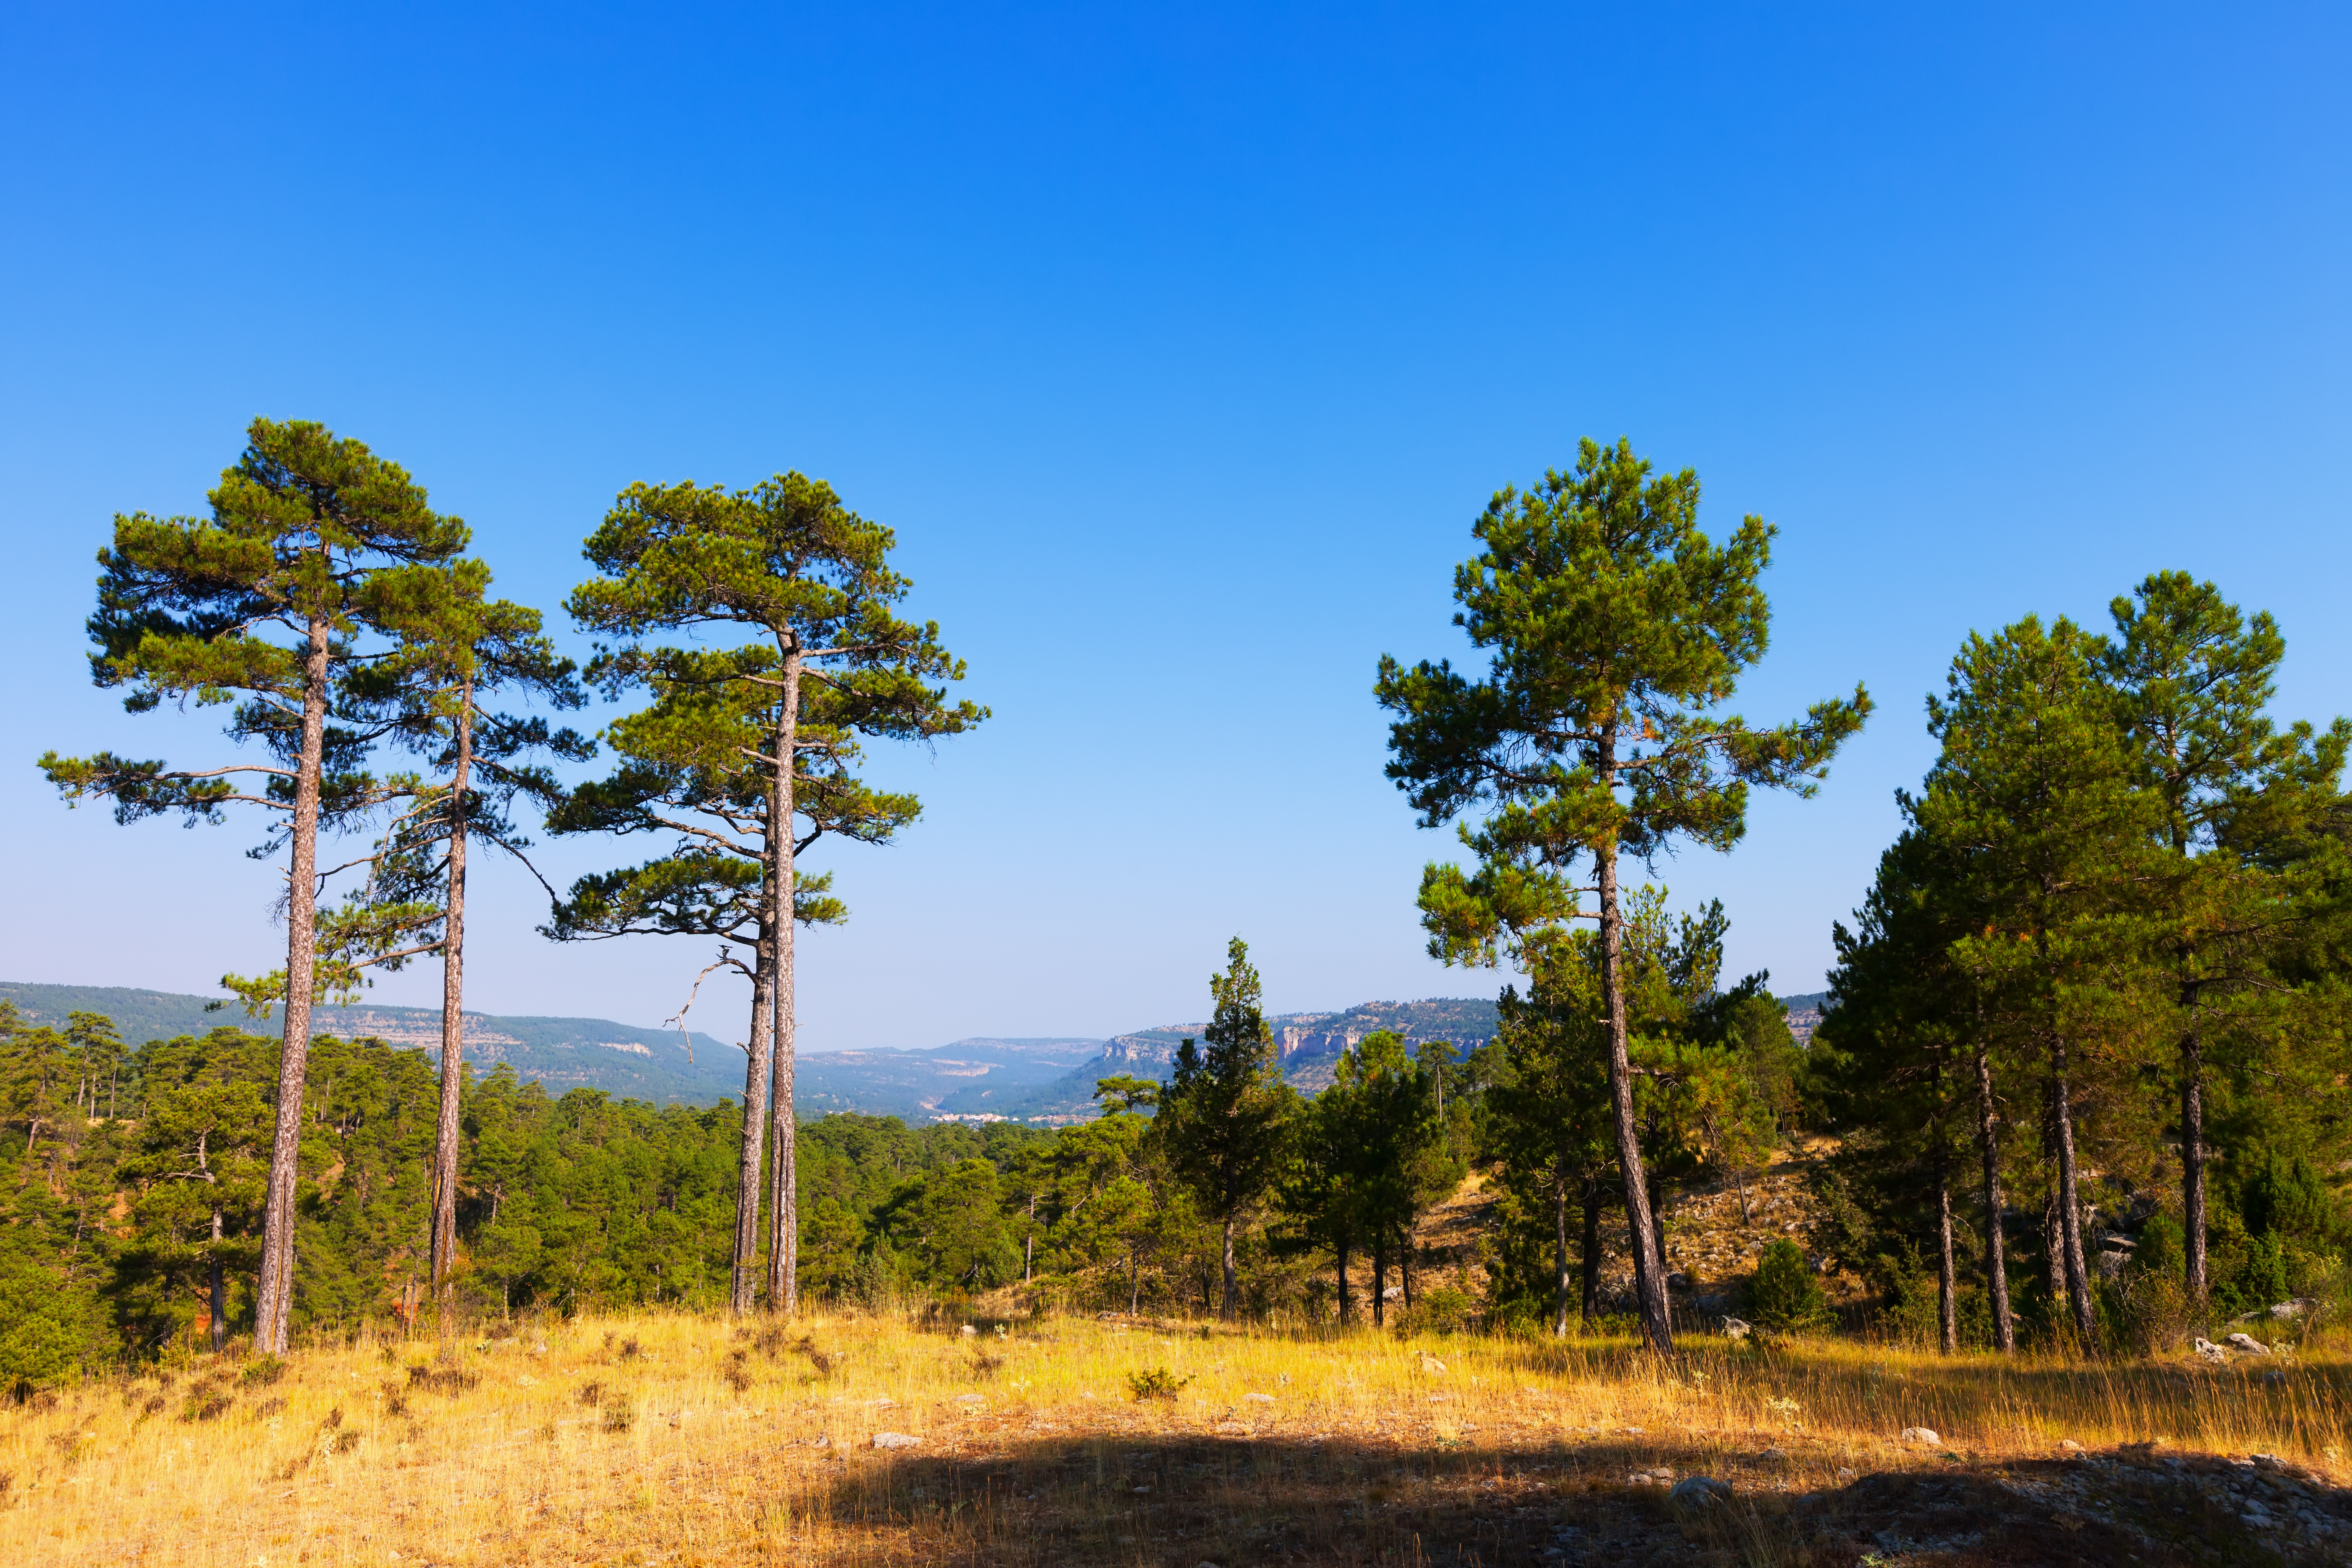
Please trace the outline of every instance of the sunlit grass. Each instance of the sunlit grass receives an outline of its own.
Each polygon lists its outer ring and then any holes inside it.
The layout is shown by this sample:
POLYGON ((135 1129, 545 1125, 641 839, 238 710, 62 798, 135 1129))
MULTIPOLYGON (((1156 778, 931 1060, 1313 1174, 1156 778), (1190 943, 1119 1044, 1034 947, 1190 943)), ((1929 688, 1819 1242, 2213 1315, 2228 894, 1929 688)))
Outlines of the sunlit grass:
POLYGON ((274 1384, 248 1375, 255 1363, 198 1360, 172 1373, 68 1390, 50 1406, 0 1411, 0 1562, 189 1564, 582 1562, 1051 1561, 1027 1517, 1101 1546, 1087 1561, 1223 1561, 1317 1501, 1332 1530, 1374 1530, 1390 1473, 1433 1486, 1612 1487, 1652 1465, 1725 1476, 1749 1491, 1830 1488, 1854 1472, 2052 1456, 2065 1439, 2092 1449, 2158 1439, 2184 1450, 2274 1453, 2341 1479, 2352 1363, 2333 1345, 2225 1368, 1931 1354, 1830 1340, 1757 1349, 1696 1337, 1670 1363, 1622 1341, 1339 1336, 1048 1318, 971 1335, 889 1317, 815 1313, 786 1328, 675 1314, 580 1320, 449 1346, 373 1340, 297 1352, 274 1384), (1255 1456, 1175 1551, 1152 1535, 1153 1448, 1255 1456), (1135 1383, 1162 1369, 1175 1396, 1137 1399, 1135 1383), (1935 1429, 1935 1447, 1898 1440, 1906 1426, 1935 1429), (919 1439, 904 1450, 876 1450, 879 1432, 919 1439))

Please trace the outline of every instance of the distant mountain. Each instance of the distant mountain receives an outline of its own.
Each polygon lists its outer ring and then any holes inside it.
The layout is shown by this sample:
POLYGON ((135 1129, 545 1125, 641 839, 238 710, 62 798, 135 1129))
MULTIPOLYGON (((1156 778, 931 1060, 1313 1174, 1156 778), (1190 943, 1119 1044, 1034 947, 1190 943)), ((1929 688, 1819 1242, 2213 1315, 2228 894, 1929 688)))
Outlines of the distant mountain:
POLYGON ((803 1118, 838 1110, 898 1116, 912 1123, 955 1118, 986 1119, 1006 1114, 1005 1108, 1100 1054, 1105 1042, 1092 1038, 1000 1038, 974 1037, 924 1050, 876 1049, 803 1053, 796 1060, 795 1100, 803 1118))
MULTIPOLYGON (((1305 1013, 1267 1016, 1286 1080, 1309 1094, 1331 1084, 1340 1055, 1366 1036, 1383 1029, 1399 1034, 1412 1047, 1444 1039, 1465 1053, 1494 1036, 1497 1021, 1496 1005, 1489 999, 1436 998, 1418 1002, 1370 1002, 1339 1013, 1305 1013)), ((1202 1034, 1204 1023, 1165 1026, 1112 1037, 1099 1053, 1057 1080, 992 1107, 997 1115, 1053 1124, 1086 1120, 1097 1111, 1093 1098, 1097 1079, 1123 1074, 1165 1081, 1182 1039, 1202 1034)))
MULTIPOLYGON (((464 1026, 467 1059, 486 1073, 497 1061, 509 1062, 523 1080, 539 1079, 553 1096, 578 1086, 601 1089, 619 1098, 702 1105, 742 1095, 743 1054, 706 1035, 693 1035, 690 1050, 680 1033, 635 1027, 601 1019, 509 1016, 467 1013, 464 1026)), ((238 1005, 208 1012, 206 997, 133 989, 0 983, 0 994, 32 1022, 62 1026, 72 1010, 106 1013, 130 1044, 204 1033, 224 1025, 270 1037, 282 1033, 282 1017, 248 1018, 238 1005)), ((313 1032, 348 1038, 369 1037, 425 1049, 437 1059, 441 1028, 439 1009, 362 1005, 313 1009, 313 1032)))
MULTIPOLYGON (((1165 1081, 1182 1038, 1201 1036, 1205 1024, 1165 1025, 1110 1038, 968 1038, 930 1048, 803 1051, 796 1060, 795 1100, 803 1119, 842 1110, 899 1117, 912 1123, 939 1120, 1019 1120, 1058 1125, 1092 1117, 1096 1080, 1122 1074, 1165 1081)), ((558 1095, 573 1087, 595 1088, 619 1097, 700 1106, 742 1096, 744 1057, 707 1034, 681 1035, 594 1019, 469 1015, 466 1016, 467 1056, 484 1070, 499 1060, 558 1095)), ((1286 1079, 1309 1094, 1329 1085, 1340 1055, 1366 1036, 1382 1028, 1402 1035, 1411 1047, 1443 1039, 1465 1053, 1494 1036, 1498 1010, 1491 999, 1433 998, 1418 1001, 1366 1003, 1341 1012, 1269 1016, 1286 1079)), ((33 1022, 62 1025, 71 1010, 105 1012, 132 1045, 231 1025, 261 1034, 279 1034, 280 1021, 246 1018, 238 1008, 206 1011, 207 997, 131 989, 0 983, 0 994, 33 1022)), ((438 1009, 362 1005, 315 1010, 314 1030, 347 1037, 373 1037, 437 1054, 441 1026, 438 1009)), ((1809 1037, 1825 994, 1782 997, 1800 1042, 1809 1037)))

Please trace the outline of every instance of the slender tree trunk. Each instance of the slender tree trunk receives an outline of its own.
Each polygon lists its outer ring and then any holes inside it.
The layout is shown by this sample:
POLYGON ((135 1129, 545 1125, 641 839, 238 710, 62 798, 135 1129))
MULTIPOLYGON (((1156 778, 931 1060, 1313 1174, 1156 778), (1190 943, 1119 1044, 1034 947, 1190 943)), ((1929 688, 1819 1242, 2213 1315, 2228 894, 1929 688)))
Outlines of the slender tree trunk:
POLYGON ((1409 1228, 1399 1237, 1399 1252, 1400 1280, 1403 1294, 1402 1299, 1406 1308, 1409 1311, 1414 1304, 1414 1289, 1412 1273, 1415 1243, 1409 1228))
POLYGON ((783 686, 780 701, 769 806, 769 833, 773 850, 772 865, 777 921, 774 940, 774 1090, 770 1102, 775 1148, 770 1225, 769 1297, 772 1305, 789 1314, 797 1310, 796 1058, 795 943, 796 925, 795 756, 802 651, 796 638, 781 642, 783 686))
POLYGON ((1237 1280, 1234 1252, 1235 1221, 1229 1214, 1223 1222, 1221 1259, 1223 1286, 1222 1319, 1228 1323, 1235 1320, 1238 1303, 1237 1280))
POLYGON ((329 621, 317 616, 308 621, 300 743, 296 773, 288 882, 289 960, 272 1156, 266 1194, 255 1347, 262 1353, 283 1354, 288 1348, 293 1279, 295 1209, 305 1078, 315 982, 315 918, 321 767, 329 674, 329 621))
MULTIPOLYGON (((1609 1035, 1609 1076, 1618 1155, 1622 1174, 1640 1310, 1644 1336, 1653 1350, 1671 1352, 1673 1341, 1663 1267, 1649 1198, 1633 1106, 1626 1013, 1622 974, 1622 932, 1615 843, 1604 842, 1597 850, 1602 966, 1609 1035)), ((1603 784, 1614 787, 1613 731, 1603 733, 1601 762, 1603 784)))
POLYGON ((1567 1159, 1563 1155, 1556 1162, 1554 1189, 1556 1305, 1554 1331, 1555 1337, 1566 1337, 1571 1300, 1572 1284, 1569 1256, 1570 1232, 1568 1214, 1570 1172, 1567 1159))
POLYGON ((1753 1224, 1751 1208, 1744 1180, 1744 1169, 1739 1163, 1734 1163, 1731 1169, 1742 1216, 1743 1226, 1753 1224))
POLYGON ((226 1306, 225 1274, 219 1249, 223 1237, 223 1216, 219 1208, 215 1207, 211 1212, 211 1236, 213 1246, 208 1257, 210 1341, 213 1352, 217 1354, 225 1350, 226 1331, 226 1306))
POLYGON ((1936 1128, 1936 1180, 1938 1214, 1938 1301, 1941 1352, 1946 1355, 1954 1353, 1957 1348, 1957 1316, 1954 1233, 1948 1157, 1941 1127, 1936 1128))
POLYGON ((461 683, 456 723, 457 750, 450 793, 450 834, 443 942, 444 974, 441 1029, 440 1097, 432 1184, 430 1275, 440 1335, 451 1333, 451 1274, 456 1255, 455 1218, 459 1147, 463 1057, 462 1026, 464 911, 467 830, 467 809, 472 756, 472 677, 469 671, 461 683))
POLYGON ((2053 1170, 2050 1181, 2050 1192, 2045 1204, 2043 1227, 2047 1289, 2053 1333, 2063 1339, 2068 1331, 2068 1298, 2061 1214, 2060 1184, 2053 1170))
POLYGON ((1979 1127, 1982 1168, 1987 1279, 1997 1345, 2003 1355, 2015 1353, 2015 1335, 2006 1269, 2002 1217, 2004 1202, 2000 1184, 1997 1116, 1988 1053, 1979 1046, 1975 1059, 1978 1086, 1979 1127))
POLYGON ((1599 1289, 1601 1248, 1600 1233, 1601 1184, 1597 1177, 1588 1177, 1583 1185, 1582 1207, 1580 1317, 1588 1324, 1600 1316, 1599 1289))
POLYGON ((1335 1251, 1339 1324, 1344 1329, 1351 1323, 1352 1312, 1348 1271, 1349 1258, 1349 1236, 1343 1228, 1336 1237, 1335 1251))
POLYGON ((1027 1207, 1027 1227, 1024 1232, 1024 1285, 1032 1283, 1034 1279, 1034 1256, 1035 1193, 1028 1195, 1027 1207))
POLYGON ((738 1317, 751 1313, 757 1304, 761 1207, 772 1058, 774 921, 768 899, 763 898, 753 966, 753 997, 747 1057, 744 1117, 739 1163, 739 1191, 730 1281, 730 1311, 738 1317))
POLYGON ((2202 1069, 2201 1041, 2192 1029, 2181 1045, 2181 1143, 2185 1243, 2185 1288, 2193 1309, 2201 1307, 2208 1297, 2206 1150, 2203 1143, 2202 1069))
POLYGON ((1373 1325, 1377 1329, 1384 1325, 1385 1280, 1386 1268, 1385 1242, 1377 1232, 1371 1244, 1372 1266, 1371 1295, 1373 1325))
POLYGON ((2068 1056, 2063 1041, 2055 1047, 2053 1101, 2058 1133, 2061 1218, 2066 1278, 2076 1328, 2085 1352, 2095 1347, 2095 1321, 2082 1243, 2076 1164, 2068 1078, 2068 1056))

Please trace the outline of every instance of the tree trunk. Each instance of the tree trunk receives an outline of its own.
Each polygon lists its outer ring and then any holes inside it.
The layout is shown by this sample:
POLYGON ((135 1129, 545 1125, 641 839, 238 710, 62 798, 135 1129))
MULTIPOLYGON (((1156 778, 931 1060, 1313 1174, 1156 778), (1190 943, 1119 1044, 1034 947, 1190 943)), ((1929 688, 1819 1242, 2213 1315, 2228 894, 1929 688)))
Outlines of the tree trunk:
POLYGON ((1933 1130, 1936 1140, 1936 1179, 1938 1213, 1938 1305, 1941 1352, 1948 1356, 1957 1351, 1957 1318, 1954 1231, 1947 1152, 1940 1126, 1933 1130))
POLYGON ((2207 1183, 2203 1130, 2201 1041, 2192 1030, 2182 1042, 2181 1117, 2185 1247, 2185 1288, 2193 1310, 2202 1307, 2209 1294, 2207 1258, 2207 1183))
POLYGON ((2061 1217, 2060 1184, 2053 1171, 2050 1182, 2050 1192, 2045 1204, 2043 1231, 2047 1290, 2053 1334, 2063 1339, 2066 1333, 2068 1293, 2063 1258, 2063 1224, 2061 1217))
POLYGON ((744 1115, 739 1162, 739 1190, 730 1282, 730 1310, 738 1317, 751 1313, 757 1304, 761 1207, 772 1058, 774 921, 768 900, 764 896, 753 963, 753 997, 747 1057, 744 1115))
POLYGON ((1027 1226, 1024 1232, 1024 1285, 1032 1283, 1034 1279, 1034 1254, 1035 1193, 1028 1195, 1027 1207, 1027 1226))
POLYGON ((1335 1250, 1337 1282, 1337 1306, 1339 1325, 1344 1329, 1351 1323, 1352 1314, 1348 1272, 1349 1255, 1349 1237, 1343 1229, 1336 1238, 1335 1250))
POLYGON ((1582 1194, 1581 1275, 1580 1316, 1589 1324, 1600 1316, 1599 1289, 1601 1248, 1600 1235, 1601 1184, 1598 1177, 1587 1177, 1582 1194))
POLYGON ((783 684, 774 742, 776 748, 769 805, 769 827, 777 921, 774 938, 774 1089, 769 1103, 775 1145, 769 1255, 769 1298, 772 1307, 790 1314, 797 1310, 797 1211, 795 1085, 796 1000, 795 975, 796 843, 794 836, 797 724, 802 654, 796 638, 782 646, 783 684))
MULTIPOLYGON (((1654 1351, 1671 1352, 1673 1342, 1664 1280, 1639 1143, 1632 1089, 1627 1020, 1621 968, 1622 932, 1615 845, 1606 840, 1597 849, 1601 936, 1609 1038, 1609 1075, 1617 1150, 1622 1175, 1641 1319, 1645 1338, 1654 1351)), ((1613 731, 1604 731, 1601 770, 1604 784, 1614 787, 1613 731)))
POLYGON ((432 1184, 430 1276, 441 1336, 451 1333, 451 1276, 455 1257, 455 1218, 459 1147, 462 1074, 463 922, 467 839, 467 796, 471 776, 473 679, 469 671, 461 683, 456 726, 457 750, 450 793, 450 837, 443 941, 444 975, 441 1029, 440 1097, 432 1184))
POLYGON ((1564 1338, 1567 1334, 1572 1287, 1569 1258, 1570 1237, 1568 1214, 1570 1173, 1566 1157, 1562 1156, 1556 1162, 1554 1184, 1556 1293, 1554 1336, 1564 1338))
POLYGON ((1399 1237, 1399 1260, 1400 1280, 1403 1294, 1402 1300, 1408 1311, 1412 1308, 1414 1300, 1412 1268, 1415 1244, 1409 1231, 1399 1237))
POLYGON ((273 1145, 266 1198, 257 1309, 256 1348, 261 1353, 282 1354, 288 1350, 293 1277, 295 1207, 307 1057, 315 981, 315 913, 317 892, 317 851, 323 741, 328 692, 330 623, 322 616, 310 618, 304 656, 303 706, 291 826, 287 912, 289 935, 287 982, 273 1145))
POLYGON ((2000 1173, 1997 1119, 1988 1053, 1980 1047, 1975 1059, 1978 1085, 1979 1128, 1982 1164, 1987 1276, 1997 1346, 2003 1354, 2014 1354, 2015 1336, 2006 1270, 2002 1222, 2003 1200, 2000 1173))
POLYGON ((1222 1224, 1222 1257, 1223 1298, 1221 1318, 1230 1323, 1235 1320, 1238 1304, 1237 1282, 1234 1252, 1235 1220, 1229 1215, 1222 1224))
POLYGON ((2066 1278, 2076 1328, 2086 1353, 2095 1346, 2095 1321, 2082 1244, 2076 1165, 2067 1070, 2067 1051, 2062 1041, 2054 1049, 2053 1102, 2058 1134, 2061 1219, 2066 1278))
POLYGON ((1744 1180, 1744 1170, 1740 1164, 1734 1163, 1731 1169, 1742 1216, 1743 1226, 1753 1224, 1751 1208, 1744 1180))
POLYGON ((211 1213, 212 1249, 208 1256, 210 1341, 215 1354, 224 1352, 226 1333, 226 1307, 225 1274, 219 1249, 223 1237, 223 1215, 216 1206, 211 1213))
POLYGON ((1384 1324, 1386 1256, 1384 1242, 1376 1232, 1371 1247, 1372 1259, 1371 1298, 1373 1324, 1376 1330, 1384 1324))

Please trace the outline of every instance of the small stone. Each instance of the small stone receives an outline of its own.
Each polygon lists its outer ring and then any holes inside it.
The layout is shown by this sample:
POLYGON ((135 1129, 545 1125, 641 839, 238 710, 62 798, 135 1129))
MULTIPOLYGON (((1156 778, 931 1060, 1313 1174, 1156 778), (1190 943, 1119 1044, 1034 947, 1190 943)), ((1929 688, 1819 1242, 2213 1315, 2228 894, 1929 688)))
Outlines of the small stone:
POLYGON ((984 1396, 975 1394, 958 1395, 957 1403, 967 1405, 979 1405, 985 1403, 984 1396))
POLYGON ((1270 1404, 1275 1403, 1274 1396, 1261 1393, 1246 1393, 1244 1396, 1245 1403, 1270 1404))
POLYGON ((1727 1316, 1721 1320, 1722 1334, 1735 1342, 1742 1341, 1753 1331, 1753 1325, 1736 1317, 1727 1316))
POLYGON ((2270 1348, 2242 1331, 2234 1331, 2227 1336, 2227 1342, 2233 1348, 2248 1353, 2267 1355, 2272 1353, 2270 1348))
POLYGON ((1723 1481, 1702 1475, 1695 1475, 1675 1482, 1669 1494, 1669 1500, 1677 1507, 1694 1510, 1727 1504, 1732 1499, 1732 1489, 1723 1481))
POLYGON ((1906 1426, 1899 1433, 1899 1441, 1914 1442, 1930 1446, 1940 1446, 1942 1442, 1940 1436, 1933 1429, 1921 1426, 1906 1426))
POLYGON ((1841 1481, 1850 1481, 1855 1479, 1857 1474, 1856 1470, 1851 1467, 1839 1467, 1835 1472, 1835 1478, 1841 1481))
POLYGON ((966 1324, 961 1327, 960 1333, 961 1337, 969 1338, 977 1337, 978 1331, 973 1325, 966 1324))
POLYGON ((2229 1352, 2221 1346, 2213 1343, 2201 1337, 2196 1337, 2193 1342, 2194 1352, 2200 1360, 2212 1364, 2226 1364, 2229 1359, 2229 1352))
POLYGON ((919 1446, 921 1438, 909 1435, 887 1431, 876 1433, 871 1440, 872 1447, 878 1450, 888 1450, 912 1448, 919 1446))
POLYGON ((2060 1446, 2062 1451, 2073 1454, 2078 1454, 2085 1452, 2084 1446, 2071 1438, 2062 1439, 2060 1446))
POLYGON ((1785 1461, 1789 1457, 1785 1450, 1778 1447, 1767 1447, 1759 1457, 1763 1459, 1772 1461, 1785 1461))
POLYGON ((1423 1373, 1431 1375, 1444 1375, 1447 1370, 1445 1364, 1438 1359, 1424 1354, 1420 1359, 1420 1367, 1423 1373))

